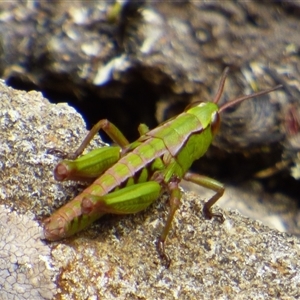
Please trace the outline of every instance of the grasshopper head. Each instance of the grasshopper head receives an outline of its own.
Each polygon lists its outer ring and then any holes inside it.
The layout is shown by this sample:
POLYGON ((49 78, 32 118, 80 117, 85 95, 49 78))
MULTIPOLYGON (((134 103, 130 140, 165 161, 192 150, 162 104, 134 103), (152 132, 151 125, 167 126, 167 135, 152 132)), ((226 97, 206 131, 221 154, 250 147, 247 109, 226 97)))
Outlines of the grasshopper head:
MULTIPOLYGON (((220 106, 218 110, 212 113, 211 120, 211 126, 212 134, 214 135, 219 131, 220 125, 220 113, 221 113, 228 108, 233 106, 246 100, 266 94, 276 90, 282 87, 282 85, 278 85, 273 88, 267 89, 266 90, 255 93, 248 95, 239 97, 226 103, 221 106, 220 106)), ((217 105, 223 93, 225 82, 227 76, 229 71, 229 67, 226 67, 224 71, 223 72, 216 95, 213 101, 216 105, 217 105)))
MULTIPOLYGON (((278 89, 282 87, 282 85, 277 85, 275 87, 258 92, 248 95, 239 97, 224 104, 220 107, 219 108, 218 112, 219 114, 228 108, 233 106, 246 100, 263 95, 267 94, 278 89)), ((223 92, 225 81, 229 71, 229 67, 226 67, 222 75, 217 93, 213 101, 216 105, 217 104, 221 97, 223 92)))
POLYGON ((195 102, 188 105, 185 111, 190 112, 195 114, 199 114, 199 112, 194 111, 194 107, 201 108, 201 121, 204 120, 204 124, 210 124, 212 133, 214 135, 219 131, 220 125, 220 114, 228 108, 233 106, 246 100, 266 94, 276 90, 282 87, 282 85, 278 85, 273 88, 268 89, 248 95, 239 97, 226 103, 219 107, 218 108, 218 103, 223 93, 225 82, 227 76, 229 71, 229 67, 226 67, 222 75, 217 92, 216 96, 212 102, 195 102))

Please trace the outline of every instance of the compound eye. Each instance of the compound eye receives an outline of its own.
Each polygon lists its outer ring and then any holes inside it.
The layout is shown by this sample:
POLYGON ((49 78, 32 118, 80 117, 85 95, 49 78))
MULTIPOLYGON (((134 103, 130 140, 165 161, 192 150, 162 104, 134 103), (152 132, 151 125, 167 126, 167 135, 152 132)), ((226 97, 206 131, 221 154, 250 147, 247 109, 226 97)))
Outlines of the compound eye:
POLYGON ((216 112, 212 114, 211 123, 211 130, 213 135, 217 134, 218 130, 219 132, 220 124, 220 117, 218 112, 216 112))

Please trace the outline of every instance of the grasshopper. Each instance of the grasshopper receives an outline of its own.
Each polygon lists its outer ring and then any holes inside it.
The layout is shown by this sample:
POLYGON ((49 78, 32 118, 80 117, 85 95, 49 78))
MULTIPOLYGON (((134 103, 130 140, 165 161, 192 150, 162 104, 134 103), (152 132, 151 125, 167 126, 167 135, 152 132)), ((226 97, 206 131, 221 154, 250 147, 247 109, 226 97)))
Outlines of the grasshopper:
POLYGON ((85 147, 100 129, 104 130, 118 146, 100 148, 74 160, 64 160, 55 169, 55 176, 58 180, 73 179, 79 179, 88 177, 97 179, 80 194, 45 220, 44 235, 46 239, 53 241, 68 237, 85 228, 97 219, 107 213, 118 214, 129 214, 136 213, 146 208, 158 198, 162 192, 167 191, 170 196, 170 208, 164 228, 157 242, 157 248, 160 255, 169 267, 170 260, 165 251, 165 242, 169 233, 174 215, 180 203, 181 193, 179 186, 180 181, 184 179, 212 190, 216 193, 204 203, 203 212, 205 217, 209 219, 215 216, 223 221, 223 215, 212 212, 211 208, 224 193, 224 188, 223 184, 214 179, 188 171, 194 161, 200 158, 205 154, 220 126, 220 114, 228 108, 248 99, 266 94, 279 89, 280 85, 263 91, 237 98, 218 107, 218 102, 222 95, 229 68, 225 68, 215 97, 212 102, 198 103, 191 105, 181 114, 165 122, 151 131, 143 123, 139 127, 140 137, 134 142, 130 144, 118 128, 107 120, 101 120, 94 126, 73 156, 73 159, 79 156, 85 147), (91 168, 93 172, 87 174, 91 168))

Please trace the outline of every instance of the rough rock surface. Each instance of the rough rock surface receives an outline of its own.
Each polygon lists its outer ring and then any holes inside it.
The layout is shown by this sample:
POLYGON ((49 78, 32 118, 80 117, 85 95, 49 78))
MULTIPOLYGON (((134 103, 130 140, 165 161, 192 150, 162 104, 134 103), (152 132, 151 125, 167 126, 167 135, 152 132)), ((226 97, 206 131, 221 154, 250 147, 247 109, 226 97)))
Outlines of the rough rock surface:
POLYGON ((53 268, 50 256, 50 248, 42 242, 40 238, 42 229, 37 222, 32 220, 28 215, 22 215, 7 209, 4 205, 0 205, 0 295, 0 299, 5 300, 16 299, 14 300, 29 299, 52 299, 56 293, 57 288, 54 281, 58 271, 53 268))
POLYGON ((1 299, 51 299, 56 292, 55 282, 58 269, 53 266, 50 259, 50 247, 40 240, 42 229, 39 224, 34 218, 39 221, 54 210, 54 199, 59 206, 64 202, 69 193, 74 192, 74 186, 66 184, 65 188, 61 185, 54 184, 53 173, 53 166, 57 158, 47 153, 48 149, 55 147, 64 149, 64 143, 75 146, 78 135, 82 137, 85 132, 82 118, 75 114, 75 110, 66 105, 52 105, 37 92, 16 91, 8 87, 1 80, 0 85, 0 175, 1 184, 0 191, 0 221, 1 241, 0 246, 1 276, 1 299), (79 125, 78 128, 66 128, 72 121, 79 125), (67 136, 68 140, 63 139, 67 136))
MULTIPOLYGON (((73 110, 64 105, 51 105, 39 93, 16 91, 7 87, 1 82, 0 90, 1 188, 1 235, 0 242, 1 274, 8 274, 1 283, 1 295, 3 299, 18 299, 13 296, 24 290, 24 299, 81 299, 197 299, 233 299, 237 297, 241 299, 261 298, 268 299, 292 297, 296 298, 300 296, 300 243, 297 238, 268 228, 260 223, 243 217, 232 211, 223 211, 226 220, 222 225, 216 220, 204 220, 202 214, 202 201, 195 194, 189 193, 185 194, 166 246, 166 250, 173 260, 168 270, 162 265, 155 249, 155 241, 164 223, 168 207, 167 197, 164 197, 144 212, 131 216, 117 217, 107 216, 87 230, 69 239, 54 243, 48 243, 37 240, 40 230, 34 222, 24 215, 29 213, 42 223, 42 217, 55 209, 78 191, 78 183, 63 184, 54 182, 51 173, 57 158, 45 153, 47 148, 67 146, 72 151, 84 134, 83 124, 73 110), (55 290, 53 285, 55 277, 57 286, 55 290), (42 273, 36 278, 36 270, 42 273), (51 248, 51 261, 48 257, 51 248)), ((243 196, 237 191, 231 195, 242 201, 243 196)), ((200 198, 207 198, 209 192, 204 192, 200 198)))
MULTIPOLYGON (((136 127, 141 121, 153 128, 159 122, 183 110, 188 102, 211 99, 221 72, 226 64, 232 68, 227 81, 223 100, 282 83, 283 90, 247 102, 235 109, 224 112, 221 133, 215 140, 215 146, 198 165, 204 174, 236 184, 243 182, 241 187, 229 186, 220 204, 224 208, 232 207, 279 230, 300 234, 300 216, 296 203, 287 195, 299 196, 299 183, 292 178, 299 178, 300 112, 299 106, 300 76, 299 4, 293 1, 214 1, 74 1, 11 1, 0 3, 0 73, 3 78, 27 89, 41 89, 57 101, 72 101, 90 117, 90 125, 105 117, 115 122, 129 138, 136 134, 136 127), (245 180, 256 172, 269 167, 265 172, 270 178, 260 182, 245 180), (292 179, 286 171, 277 176, 273 174, 283 169, 291 171, 292 179)), ((63 242, 47 243, 38 239, 43 219, 80 191, 82 184, 54 182, 52 173, 58 158, 46 152, 53 147, 73 152, 87 130, 81 118, 66 104, 52 105, 39 93, 16 91, 0 84, 0 226, 1 298, 13 299, 17 295, 24 298, 91 299, 155 299, 234 298, 298 298, 299 241, 295 238, 263 226, 232 212, 224 212, 227 218, 224 224, 203 219, 201 214, 202 200, 208 198, 206 189, 196 190, 201 199, 192 194, 186 195, 176 218, 166 249, 172 258, 170 270, 164 270, 153 245, 166 217, 167 201, 163 198, 146 211, 135 216, 117 217, 107 216, 85 232, 63 242)))

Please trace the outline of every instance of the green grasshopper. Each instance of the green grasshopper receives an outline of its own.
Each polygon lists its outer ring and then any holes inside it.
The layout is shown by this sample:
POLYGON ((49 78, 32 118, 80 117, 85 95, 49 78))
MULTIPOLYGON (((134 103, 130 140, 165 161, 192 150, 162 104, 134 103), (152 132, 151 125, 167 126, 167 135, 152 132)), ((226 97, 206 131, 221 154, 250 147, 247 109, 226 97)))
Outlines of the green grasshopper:
POLYGON ((158 198, 162 192, 167 191, 170 196, 170 208, 166 223, 157 243, 157 248, 160 255, 169 266, 170 260, 165 253, 165 243, 175 213, 180 203, 181 193, 179 186, 180 181, 184 179, 212 190, 216 193, 205 203, 203 210, 204 216, 209 219, 216 215, 223 222, 223 216, 212 212, 211 208, 224 193, 224 186, 220 182, 208 177, 192 173, 188 171, 193 162, 205 154, 220 126, 220 114, 228 108, 248 99, 266 94, 280 88, 280 85, 251 95, 243 96, 226 103, 219 108, 217 104, 221 97, 229 68, 226 68, 223 73, 218 90, 213 102, 199 103, 189 107, 181 114, 165 122, 151 131, 142 123, 139 127, 140 137, 134 142, 130 144, 120 131, 113 124, 106 120, 102 120, 94 126, 72 158, 79 156, 85 147, 100 129, 104 130, 118 146, 97 149, 73 161, 67 160, 61 162, 55 169, 55 176, 58 180, 90 178, 99 177, 80 194, 45 220, 44 234, 46 239, 53 241, 68 237, 79 231, 84 229, 97 219, 107 213, 118 214, 129 214, 136 213, 146 208, 158 198), (94 170, 88 175, 90 169, 94 170))

